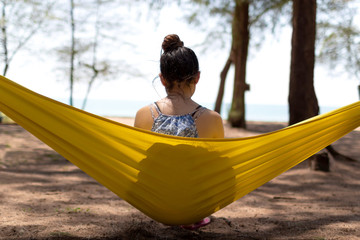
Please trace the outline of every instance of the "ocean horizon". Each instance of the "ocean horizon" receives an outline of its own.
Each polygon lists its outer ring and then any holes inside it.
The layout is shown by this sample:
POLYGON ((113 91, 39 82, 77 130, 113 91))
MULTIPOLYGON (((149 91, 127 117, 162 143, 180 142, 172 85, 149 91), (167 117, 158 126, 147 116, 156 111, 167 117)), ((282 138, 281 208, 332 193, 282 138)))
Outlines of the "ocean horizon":
MULTIPOLYGON (((146 105, 151 104, 146 101, 133 101, 121 100, 99 99, 89 99, 86 106, 85 111, 98 115, 102 116, 111 117, 135 117, 137 110, 146 105)), ((288 122, 289 118, 288 107, 287 105, 263 104, 246 104, 246 115, 245 117, 247 121, 281 122, 288 122)), ((221 116, 226 120, 230 109, 230 103, 224 103, 222 106, 221 116)), ((320 114, 328 112, 333 110, 338 107, 320 106, 320 114)), ((198 102, 203 106, 213 110, 214 107, 214 103, 202 103, 198 102)), ((74 99, 74 107, 80 108, 82 104, 82 100, 74 99)), ((68 100, 58 99, 58 101, 68 104, 68 100)))

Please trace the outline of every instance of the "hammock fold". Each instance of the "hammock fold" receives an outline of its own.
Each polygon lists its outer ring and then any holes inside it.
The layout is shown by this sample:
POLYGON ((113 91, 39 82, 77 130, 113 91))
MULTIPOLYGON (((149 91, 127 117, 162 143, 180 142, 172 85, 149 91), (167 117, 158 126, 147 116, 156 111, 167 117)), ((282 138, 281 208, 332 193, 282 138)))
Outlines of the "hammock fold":
POLYGON ((164 135, 132 127, 97 116, 45 97, 0 76, 0 110, 34 135, 110 190, 145 214, 159 222, 170 225, 191 224, 223 208, 304 160, 356 128, 360 126, 360 102, 355 103, 274 132, 247 138, 217 139, 186 138, 164 135))

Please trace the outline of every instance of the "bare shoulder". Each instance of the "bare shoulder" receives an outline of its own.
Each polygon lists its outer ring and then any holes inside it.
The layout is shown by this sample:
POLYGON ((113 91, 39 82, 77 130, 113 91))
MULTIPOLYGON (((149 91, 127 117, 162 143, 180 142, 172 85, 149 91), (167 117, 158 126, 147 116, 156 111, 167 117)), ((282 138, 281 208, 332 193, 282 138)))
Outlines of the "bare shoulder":
POLYGON ((144 129, 149 130, 152 128, 153 120, 151 113, 151 106, 149 105, 147 105, 138 110, 136 114, 134 123, 134 127, 136 127, 144 129))
POLYGON ((217 122, 222 124, 222 118, 219 113, 218 113, 214 111, 209 109, 205 109, 201 114, 199 117, 199 119, 202 119, 204 121, 208 121, 213 122, 211 123, 217 122))
POLYGON ((221 116, 216 112, 209 109, 205 109, 201 114, 196 121, 197 129, 198 129, 199 137, 210 138, 223 138, 224 136, 224 131, 223 120, 221 116))

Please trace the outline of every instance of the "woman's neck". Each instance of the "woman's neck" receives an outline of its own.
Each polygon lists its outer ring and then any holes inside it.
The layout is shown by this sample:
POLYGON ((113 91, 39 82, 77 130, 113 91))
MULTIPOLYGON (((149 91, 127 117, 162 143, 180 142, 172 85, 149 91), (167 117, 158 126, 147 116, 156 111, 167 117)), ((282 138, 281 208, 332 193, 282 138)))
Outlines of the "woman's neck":
POLYGON ((180 93, 176 92, 168 92, 167 95, 166 99, 170 100, 171 101, 180 102, 178 101, 182 102, 186 102, 191 101, 191 95, 189 94, 180 93))
POLYGON ((194 91, 192 88, 192 86, 184 86, 182 87, 174 86, 171 90, 167 90, 167 98, 171 100, 174 100, 191 101, 191 98, 194 92, 194 91))
POLYGON ((193 110, 198 104, 194 102, 191 98, 191 97, 186 98, 181 94, 168 94, 168 96, 159 101, 158 102, 161 111, 165 114, 174 115, 178 115, 185 114, 193 110))

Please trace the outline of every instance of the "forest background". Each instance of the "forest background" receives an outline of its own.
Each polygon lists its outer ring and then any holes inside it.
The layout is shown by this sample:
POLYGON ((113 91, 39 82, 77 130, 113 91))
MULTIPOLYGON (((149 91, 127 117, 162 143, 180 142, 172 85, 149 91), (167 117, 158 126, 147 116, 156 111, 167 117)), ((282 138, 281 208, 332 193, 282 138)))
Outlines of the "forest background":
MULTIPOLYGON (((94 102, 104 100, 108 103, 149 103, 165 95, 160 83, 155 78, 159 71, 160 46, 164 36, 170 33, 177 33, 189 48, 193 48, 198 55, 201 69, 201 79, 194 99, 212 109, 218 93, 221 72, 229 56, 232 40, 232 22, 236 5, 247 1, 148 1, 75 0, 63 1, 12 1, 2 0, 2 59, 3 75, 43 95, 69 103, 77 107, 87 109, 87 102, 94 102)), ((279 105, 288 105, 291 54, 292 14, 292 1, 284 0, 249 1, 249 23, 250 37, 246 71, 246 83, 251 87, 244 97, 246 104, 279 105)), ((320 106, 340 107, 358 100, 359 71, 360 65, 355 53, 359 50, 359 4, 354 1, 317 0, 317 23, 316 64, 314 76, 314 86, 320 106)), ((233 101, 234 77, 234 67, 230 67, 226 82, 223 102, 229 104, 233 101)), ((121 105, 115 106, 121 113, 121 105)))

